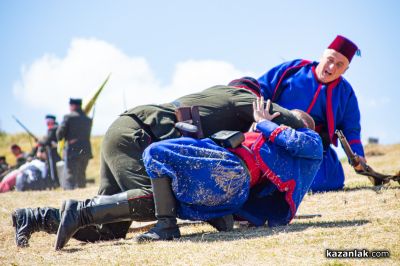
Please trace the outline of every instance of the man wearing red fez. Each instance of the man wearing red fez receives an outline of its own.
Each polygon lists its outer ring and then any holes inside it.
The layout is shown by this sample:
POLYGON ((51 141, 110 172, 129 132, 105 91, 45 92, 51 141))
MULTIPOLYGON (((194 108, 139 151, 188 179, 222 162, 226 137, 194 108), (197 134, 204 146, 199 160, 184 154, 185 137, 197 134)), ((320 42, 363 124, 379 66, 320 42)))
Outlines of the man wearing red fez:
POLYGON ((350 84, 342 76, 348 68, 355 53, 359 54, 359 49, 353 42, 342 36, 338 35, 324 52, 319 62, 315 62, 299 59, 287 62, 277 66, 267 72, 258 79, 261 86, 261 92, 265 99, 269 99, 288 109, 298 109, 308 112, 316 122, 316 130, 320 135, 324 143, 324 159, 311 187, 311 190, 317 192, 342 189, 344 185, 344 173, 340 162, 331 144, 337 145, 337 138, 334 133, 336 129, 342 130, 354 152, 364 159, 364 152, 360 138, 360 113, 356 96, 350 84))

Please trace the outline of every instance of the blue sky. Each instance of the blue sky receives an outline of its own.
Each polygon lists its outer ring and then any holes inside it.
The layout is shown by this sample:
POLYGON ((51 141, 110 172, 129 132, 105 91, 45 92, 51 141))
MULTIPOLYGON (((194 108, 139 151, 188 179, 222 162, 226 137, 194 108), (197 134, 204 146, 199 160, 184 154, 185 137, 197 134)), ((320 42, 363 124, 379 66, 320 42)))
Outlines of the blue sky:
POLYGON ((363 138, 378 137, 381 143, 400 143, 399 111, 396 103, 400 96, 397 84, 400 40, 399 25, 400 1, 252 1, 242 1, 0 1, 0 128, 8 132, 22 131, 10 116, 15 115, 39 136, 45 133, 44 114, 55 113, 60 121, 63 114, 68 113, 68 97, 87 97, 102 81, 108 73, 113 72, 110 81, 96 107, 93 133, 103 135, 107 127, 124 108, 142 104, 167 102, 180 95, 196 91, 218 83, 222 84, 241 75, 246 74, 258 77, 272 67, 284 61, 299 58, 318 60, 323 51, 337 34, 341 34, 353 40, 361 49, 363 57, 355 57, 345 77, 352 85, 357 94, 362 115, 363 138))

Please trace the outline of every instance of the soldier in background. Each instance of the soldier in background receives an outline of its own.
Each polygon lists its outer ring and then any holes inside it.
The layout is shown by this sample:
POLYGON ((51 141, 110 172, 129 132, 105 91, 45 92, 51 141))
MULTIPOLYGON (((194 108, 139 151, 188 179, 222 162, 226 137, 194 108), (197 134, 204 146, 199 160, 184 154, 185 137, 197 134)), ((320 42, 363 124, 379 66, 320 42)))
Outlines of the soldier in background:
POLYGON ((11 148, 10 148, 13 155, 15 156, 16 160, 16 164, 11 166, 6 163, 6 159, 5 156, 1 156, 0 159, 0 181, 8 174, 13 170, 17 169, 28 161, 28 159, 29 155, 22 151, 21 147, 20 146, 16 144, 12 144, 11 148))
POLYGON ((9 167, 6 161, 6 157, 4 156, 0 156, 0 182, 1 180, 4 172, 5 173, 7 170, 8 172, 9 167))
POLYGON ((17 169, 21 166, 27 162, 28 154, 27 154, 24 152, 22 150, 20 146, 16 144, 13 144, 11 147, 11 151, 14 156, 15 156, 16 160, 16 165, 12 167, 15 169, 17 169))
POLYGON ((69 102, 70 106, 70 114, 65 115, 61 124, 56 131, 56 136, 59 141, 65 139, 64 155, 65 165, 65 173, 63 179, 59 181, 64 190, 69 190, 77 188, 82 188, 86 186, 86 177, 85 172, 88 165, 88 161, 92 158, 92 154, 90 140, 90 136, 92 124, 92 119, 86 116, 81 107, 82 103, 82 99, 73 99, 71 98, 69 102))
POLYGON ((57 188, 59 185, 59 181, 56 169, 56 163, 61 160, 61 159, 57 151, 57 141, 56 132, 58 127, 58 123, 56 121, 56 116, 49 114, 45 116, 47 128, 47 135, 38 142, 39 146, 43 146, 47 154, 48 159, 47 160, 48 164, 49 174, 55 185, 57 188))

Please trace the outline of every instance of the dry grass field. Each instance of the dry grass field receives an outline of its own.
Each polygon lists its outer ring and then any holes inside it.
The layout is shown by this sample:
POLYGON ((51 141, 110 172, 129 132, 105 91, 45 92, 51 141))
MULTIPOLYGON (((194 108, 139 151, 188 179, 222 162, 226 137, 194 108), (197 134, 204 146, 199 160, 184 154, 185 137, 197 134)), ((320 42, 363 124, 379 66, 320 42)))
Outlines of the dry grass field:
MULTIPOLYGON (((346 162, 343 163, 347 175, 346 186, 344 191, 307 195, 299 209, 299 214, 320 214, 321 217, 306 219, 295 219, 289 226, 272 228, 265 227, 255 228, 238 227, 231 233, 218 233, 207 224, 182 224, 181 230, 183 237, 179 241, 153 243, 138 245, 131 239, 143 230, 144 224, 134 224, 129 233, 127 239, 89 244, 71 240, 63 251, 54 251, 55 235, 48 235, 44 233, 35 233, 32 237, 28 248, 16 248, 14 240, 14 231, 11 223, 10 214, 13 209, 21 207, 50 206, 58 207, 64 199, 73 198, 82 199, 96 195, 96 185, 76 191, 13 192, 0 194, 0 265, 400 265, 400 187, 398 183, 391 182, 389 186, 373 188, 366 177, 355 175, 346 162), (325 249, 349 249, 388 250, 391 258, 381 259, 326 259, 325 249)), ((366 150, 369 155, 369 163, 375 170, 390 173, 400 170, 400 145, 367 146, 366 150)), ((89 173, 89 177, 95 177, 98 165, 93 159, 89 173)), ((100 142, 99 138, 95 140, 97 147, 100 142)))

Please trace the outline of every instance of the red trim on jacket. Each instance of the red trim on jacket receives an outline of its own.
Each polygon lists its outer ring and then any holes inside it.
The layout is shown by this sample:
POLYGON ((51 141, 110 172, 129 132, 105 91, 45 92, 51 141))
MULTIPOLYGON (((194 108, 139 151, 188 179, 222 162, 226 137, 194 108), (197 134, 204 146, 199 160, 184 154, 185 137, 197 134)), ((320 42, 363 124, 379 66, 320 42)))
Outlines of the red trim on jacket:
POLYGON ((298 65, 291 67, 287 68, 282 75, 274 90, 273 95, 271 99, 274 103, 275 99, 275 97, 276 93, 282 82, 286 77, 286 73, 291 70, 296 68, 300 68, 312 62, 307 60, 302 60, 298 65))
POLYGON ((269 140, 273 143, 274 143, 276 137, 282 132, 289 127, 282 125, 278 127, 270 134, 269 140))
POLYGON ((334 81, 329 84, 327 90, 327 104, 326 109, 327 107, 326 113, 327 117, 328 129, 329 137, 332 143, 336 146, 337 146, 337 138, 334 138, 335 134, 334 135, 335 128, 334 121, 334 117, 332 103, 332 96, 333 90, 338 84, 341 80, 341 76, 334 81))
POLYGON ((145 195, 129 198, 128 197, 128 201, 137 199, 146 198, 153 198, 153 194, 147 194, 149 195, 145 195))
POLYGON ((257 96, 258 97, 260 97, 261 93, 260 95, 260 92, 253 89, 247 86, 243 85, 235 85, 232 87, 241 88, 242 88, 251 92, 257 96))
POLYGON ((327 84, 323 84, 318 81, 317 75, 315 70, 315 66, 313 66, 312 69, 312 73, 313 73, 316 80, 320 85, 318 88, 319 89, 321 85, 328 85, 327 86, 327 90, 326 94, 327 94, 326 106, 327 126, 330 141, 336 146, 337 146, 337 137, 334 133, 335 129, 334 118, 332 103, 332 97, 333 89, 339 84, 342 79, 342 77, 341 76, 335 80, 327 84))
POLYGON ((349 143, 350 145, 355 144, 361 144, 361 140, 357 139, 353 139, 355 140, 350 140, 349 143))
POLYGON ((306 112, 307 112, 309 115, 311 111, 314 106, 319 95, 322 87, 322 85, 321 83, 318 87, 318 88, 315 94, 314 95, 313 99, 306 112))
POLYGON ((322 124, 317 124, 319 125, 315 125, 315 130, 317 133, 321 133, 324 127, 324 125, 322 124))
POLYGON ((251 151, 251 147, 254 142, 260 137, 261 133, 255 132, 247 132, 249 133, 245 133, 245 139, 243 143, 238 147, 233 149, 231 148, 227 149, 242 159, 245 163, 247 167, 250 174, 250 187, 252 187, 257 184, 259 183, 261 175, 261 171, 255 159, 253 152, 251 151))
POLYGON ((296 212, 296 206, 293 197, 294 190, 296 186, 296 180, 291 180, 284 182, 282 180, 278 175, 271 170, 263 159, 260 153, 260 149, 265 142, 267 138, 263 137, 254 142, 253 151, 255 155, 257 164, 259 165, 263 174, 260 178, 266 177, 282 192, 286 192, 285 199, 289 206, 291 213, 290 221, 292 220, 296 212))

